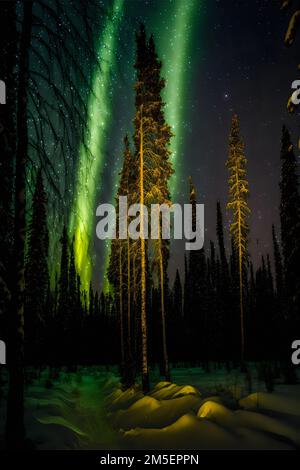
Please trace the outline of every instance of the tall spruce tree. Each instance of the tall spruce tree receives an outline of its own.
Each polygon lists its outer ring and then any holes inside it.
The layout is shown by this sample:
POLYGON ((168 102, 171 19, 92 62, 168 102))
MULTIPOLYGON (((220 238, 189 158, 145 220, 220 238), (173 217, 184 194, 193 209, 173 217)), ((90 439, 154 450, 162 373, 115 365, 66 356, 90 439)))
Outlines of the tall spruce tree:
POLYGON ((230 351, 231 345, 228 346, 227 338, 232 334, 232 298, 230 288, 230 276, 228 262, 226 254, 224 238, 224 234, 223 217, 220 203, 218 200, 217 205, 217 217, 216 228, 219 251, 220 259, 220 276, 218 294, 219 298, 220 319, 222 326, 220 333, 220 339, 222 346, 223 354, 228 360, 230 357, 230 351))
POLYGON ((218 243, 219 248, 220 258, 222 268, 222 272, 223 276, 228 278, 229 273, 228 272, 228 263, 227 259, 226 254, 224 239, 224 235, 223 218, 220 202, 218 200, 217 205, 217 222, 216 227, 218 243))
POLYGON ((239 299, 240 321, 241 349, 241 360, 244 361, 245 349, 245 333, 244 329, 245 323, 244 317, 245 309, 245 293, 247 278, 248 248, 248 233, 249 231, 248 218, 250 211, 247 200, 249 195, 249 187, 247 179, 246 168, 247 161, 244 154, 244 145, 240 136, 238 116, 235 113, 232 118, 231 127, 229 138, 229 153, 226 165, 230 174, 228 182, 229 184, 229 198, 227 208, 233 212, 233 219, 230 225, 230 232, 236 249, 239 280, 239 299))
POLYGON ((289 319, 290 328, 292 332, 296 324, 299 326, 300 318, 300 272, 299 268, 300 264, 300 202, 298 172, 297 163, 288 129, 284 125, 282 130, 281 151, 280 205, 281 239, 284 265, 284 274, 286 298, 286 308, 289 319))
MULTIPOLYGON (((173 172, 169 158, 170 153, 169 146, 171 135, 170 127, 165 121, 161 93, 165 83, 160 75, 162 66, 156 54, 153 36, 147 41, 145 29, 142 24, 136 36, 136 58, 135 67, 136 71, 135 98, 136 113, 134 121, 135 131, 134 137, 135 149, 133 166, 135 170, 134 176, 136 180, 132 180, 133 193, 141 208, 140 215, 140 287, 142 352, 142 377, 144 391, 149 388, 148 368, 147 323, 147 268, 147 244, 145 238, 145 215, 143 210, 144 204, 148 206, 154 203, 164 203, 170 200, 168 185, 168 180, 173 172)), ((161 304, 162 334, 164 374, 168 375, 168 362, 166 344, 165 317, 165 309, 166 301, 165 296, 167 281, 166 271, 167 269, 168 245, 162 241, 161 232, 161 219, 159 218, 158 254, 159 264, 159 280, 161 304)))
MULTIPOLYGON (((31 37, 33 15, 32 14, 32 2, 25 2, 19 50, 17 103, 16 110, 16 127, 17 131, 16 146, 16 156, 14 164, 15 173, 14 214, 13 281, 13 289, 9 335, 9 345, 10 349, 9 362, 9 385, 6 430, 7 447, 20 448, 24 446, 25 433, 24 422, 24 316, 25 262, 25 234, 26 222, 25 218, 26 198, 26 169, 28 146, 27 107, 29 76, 29 52, 31 37)), ((11 23, 10 27, 15 28, 11 23)))
MULTIPOLYGON (((127 224, 126 240, 120 237, 120 228, 117 223, 116 232, 117 238, 112 241, 108 273, 108 277, 110 282, 113 287, 115 296, 118 301, 119 322, 120 328, 121 362, 122 362, 121 371, 124 384, 129 387, 134 383, 134 375, 132 343, 132 314, 131 310, 132 302, 132 290, 133 286, 131 278, 132 262, 132 252, 136 248, 131 242, 128 231, 129 218, 127 214, 122 214, 122 218, 124 215, 126 220, 122 220, 122 224, 127 224)), ((128 136, 126 135, 124 139, 123 164, 121 173, 119 186, 116 199, 116 211, 119 221, 119 197, 127 197, 127 203, 131 204, 131 195, 129 189, 131 174, 131 168, 132 158, 128 136)))
POLYGON ((13 262, 12 258, 13 252, 13 191, 14 187, 13 174, 14 160, 16 149, 16 90, 17 86, 15 64, 15 60, 17 56, 17 49, 16 7, 15 2, 6 2, 1 4, 0 33, 2 47, 1 60, 1 78, 6 85, 6 91, 7 95, 6 104, 0 106, 0 185, 1 189, 0 196, 0 323, 1 339, 6 339, 9 310, 12 291, 13 279, 11 266, 13 262))
POLYGON ((46 205, 47 201, 41 169, 40 168, 37 175, 32 207, 32 213, 28 230, 28 248, 25 266, 25 337, 27 350, 31 353, 28 358, 30 362, 38 357, 37 353, 40 347, 43 337, 42 330, 46 323, 46 315, 47 309, 46 302, 49 283, 48 262, 48 253, 49 239, 47 223, 46 205))
POLYGON ((183 304, 182 285, 178 268, 176 272, 172 295, 173 305, 172 311, 169 320, 168 324, 170 325, 169 332, 170 342, 172 346, 171 352, 173 361, 178 362, 182 357, 182 342, 184 341, 183 322, 183 304))
POLYGON ((69 309, 71 313, 74 322, 78 321, 78 308, 77 285, 77 276, 75 264, 74 242, 74 238, 71 243, 70 252, 70 259, 69 266, 68 283, 69 305, 69 309))
POLYGON ((61 254, 60 269, 59 284, 58 307, 58 319, 61 324, 62 329, 66 329, 66 319, 68 315, 69 311, 69 248, 67 232, 66 226, 64 226, 63 229, 61 241, 61 254))
POLYGON ((283 272, 282 259, 280 251, 279 244, 277 239, 274 225, 272 225, 272 230, 273 248, 273 252, 275 271, 275 279, 276 293, 278 298, 281 299, 283 294, 283 287, 284 283, 283 278, 283 272))
MULTIPOLYGON (((206 343, 205 331, 207 315, 207 283, 206 260, 204 251, 204 247, 203 249, 190 251, 188 259, 188 297, 189 310, 187 313, 187 319, 189 331, 192 339, 190 346, 190 358, 194 361, 199 361, 203 359, 206 353, 205 343, 206 343)), ((195 185, 194 185, 191 176, 189 179, 189 201, 192 207, 192 229, 195 234, 196 229, 196 215, 197 193, 195 185)))

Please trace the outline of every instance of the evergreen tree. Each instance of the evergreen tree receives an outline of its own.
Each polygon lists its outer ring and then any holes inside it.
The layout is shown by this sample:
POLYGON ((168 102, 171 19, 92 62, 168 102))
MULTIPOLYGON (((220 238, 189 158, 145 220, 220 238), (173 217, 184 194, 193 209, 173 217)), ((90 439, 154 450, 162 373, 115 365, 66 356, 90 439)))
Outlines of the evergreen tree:
POLYGON ((97 319, 99 319, 100 311, 99 295, 97 290, 96 289, 94 300, 94 314, 97 319))
POLYGON ((273 249, 273 253, 275 269, 275 278, 276 292, 279 299, 283 298, 282 297, 284 280, 283 282, 283 272, 282 259, 279 247, 279 244, 276 237, 275 229, 274 225, 272 225, 272 229, 273 249))
POLYGON ((219 200, 217 203, 217 228, 216 226, 217 235, 219 250, 223 276, 228 279, 228 263, 226 255, 224 240, 224 236, 223 217, 219 200))
POLYGON ((15 61, 17 54, 16 47, 17 43, 16 16, 16 6, 14 2, 6 2, 1 4, 0 31, 2 48, 1 59, 1 78, 7 86, 6 88, 7 98, 5 105, 0 105, 0 186, 1 190, 0 195, 0 328, 2 340, 7 338, 7 326, 13 283, 12 269, 13 261, 13 192, 14 188, 13 173, 14 161, 16 149, 16 80, 15 61))
MULTIPOLYGON (((199 361, 205 357, 206 351, 205 345, 206 341, 205 333, 207 314, 207 279, 206 262, 204 248, 190 251, 188 261, 188 297, 189 310, 187 319, 189 331, 192 339, 190 346, 190 357, 194 360, 199 361)), ((191 177, 189 179, 189 201, 192 207, 192 229, 194 233, 196 230, 196 215, 197 193, 191 177)))
POLYGON ((82 302, 81 282, 80 276, 79 274, 76 274, 76 290, 77 304, 77 308, 79 321, 80 321, 83 315, 82 302))
POLYGON ((78 322, 79 318, 78 317, 78 309, 77 286, 77 276, 75 264, 74 242, 74 238, 71 243, 70 252, 69 272, 68 275, 68 289, 69 305, 68 307, 72 316, 72 322, 78 322))
MULTIPOLYGON (((127 224, 127 228, 126 239, 120 238, 120 226, 116 227, 117 238, 112 241, 108 273, 108 277, 110 282, 113 287, 115 296, 118 301, 118 306, 120 330, 121 356, 121 370, 124 384, 129 387, 134 383, 133 357, 131 331, 132 327, 131 300, 132 287, 131 274, 132 254, 131 252, 134 248, 129 236, 128 230, 129 218, 126 213, 126 220, 122 222, 127 224)), ((131 204, 131 195, 129 189, 131 174, 131 166, 132 158, 128 136, 126 135, 124 139, 123 165, 121 173, 119 186, 116 199, 116 209, 117 219, 119 219, 119 197, 127 197, 127 202, 131 204)))
POLYGON ((274 293, 274 284, 272 271, 271 267, 271 263, 269 254, 267 254, 267 270, 268 288, 268 294, 271 299, 273 299, 274 293))
POLYGON ((270 325, 274 325, 274 329, 276 327, 275 321, 276 315, 275 317, 273 282, 269 256, 267 254, 267 263, 263 255, 261 259, 261 264, 256 273, 256 300, 255 304, 256 316, 254 322, 254 334, 255 336, 253 340, 255 343, 253 349, 255 355, 254 359, 264 360, 273 359, 273 354, 274 330, 270 329, 270 325))
POLYGON ((173 306, 169 321, 169 331, 170 343, 172 347, 170 352, 173 360, 177 362, 182 358, 183 324, 183 306, 182 285, 178 269, 177 268, 174 284, 173 286, 172 299, 173 306))
POLYGON ((244 154, 244 145, 240 136, 238 116, 235 114, 232 119, 229 141, 229 155, 226 164, 230 174, 229 179, 229 200, 227 206, 233 213, 233 219, 230 225, 230 230, 236 249, 238 265, 239 283, 239 300, 240 318, 241 340, 241 360, 244 361, 245 349, 245 333, 244 329, 245 293, 247 277, 248 241, 248 235, 249 229, 248 222, 248 218, 250 211, 247 200, 249 195, 249 191, 246 170, 247 161, 244 154))
POLYGON ((300 296, 300 205, 299 184, 297 170, 297 163, 290 137, 289 131, 284 125, 282 130, 281 151, 281 158, 280 203, 281 238, 283 259, 284 263, 284 277, 286 296, 286 308, 289 319, 291 334, 295 325, 299 325, 300 296))
POLYGON ((184 328, 183 330, 184 334, 183 341, 184 345, 183 352, 184 352, 183 357, 184 360, 190 359, 191 342, 190 341, 191 334, 190 307, 190 283, 189 272, 188 255, 184 252, 184 273, 183 296, 183 322, 184 328))
MULTIPOLYGON (((170 200, 168 185, 168 180, 173 172, 169 159, 170 151, 168 147, 171 136, 170 126, 165 122, 161 93, 165 83, 160 75, 161 65, 156 53, 153 36, 147 41, 145 29, 142 24, 140 30, 136 36, 136 58, 135 67, 136 71, 135 98, 136 113, 134 121, 135 131, 134 137, 135 151, 133 165, 135 178, 132 182, 133 191, 135 202, 139 202, 141 208, 140 217, 140 280, 141 327, 142 345, 142 377, 144 390, 149 389, 147 342, 147 299, 151 297, 147 293, 147 278, 149 278, 149 271, 147 274, 147 245, 145 240, 143 207, 155 203, 164 203, 170 200)), ((154 264, 159 267, 159 283, 160 289, 163 353, 164 375, 169 376, 168 365, 165 324, 165 310, 166 300, 165 295, 167 283, 166 268, 167 270, 168 244, 162 242, 161 231, 161 219, 159 218, 158 230, 159 229, 157 253, 159 262, 154 264)))
POLYGON ((255 352, 257 344, 257 327, 256 320, 257 322, 256 307, 256 287, 254 271, 253 264, 254 263, 250 262, 250 270, 249 283, 248 306, 248 312, 249 312, 247 324, 247 330, 248 332, 247 337, 249 345, 248 349, 249 357, 254 359, 255 355, 255 352))
POLYGON ((184 280, 183 301, 183 310, 184 322, 186 326, 189 325, 187 321, 190 309, 189 304, 190 297, 189 294, 189 276, 188 261, 188 257, 186 253, 184 253, 184 280))
POLYGON ((32 206, 32 213, 28 230, 28 249, 25 266, 25 334, 26 346, 30 354, 28 358, 31 361, 40 356, 36 354, 40 349, 44 334, 42 332, 46 325, 46 320, 45 315, 47 311, 46 301, 49 282, 48 263, 48 250, 49 240, 47 223, 46 206, 47 201, 43 181, 41 170, 39 170, 37 176, 32 206))
POLYGON ((224 234, 223 217, 220 202, 217 202, 217 217, 216 228, 219 251, 220 259, 220 277, 218 293, 219 301, 220 319, 221 325, 220 340, 223 353, 223 357, 229 358, 231 354, 230 352, 231 344, 229 346, 228 343, 227 338, 231 336, 233 330, 232 317, 232 298, 230 288, 230 276, 228 262, 226 254, 224 239, 224 234))
MULTIPOLYGON (((28 146, 27 107, 27 93, 29 81, 29 51, 32 27, 32 2, 25 2, 24 9, 18 59, 18 84, 16 114, 16 127, 17 131, 16 146, 16 157, 14 162, 15 176, 14 220, 13 275, 13 289, 9 335, 10 352, 9 369, 9 386, 7 412, 6 435, 8 447, 17 448, 23 447, 25 435, 24 420, 24 331, 25 265, 25 234, 26 222, 25 218, 26 200, 26 169, 28 146)), ((15 31, 15 25, 10 24, 11 29, 15 31)))
POLYGON ((228 334, 232 339, 228 345, 229 352, 229 356, 236 361, 241 355, 240 352, 241 349, 240 344, 240 305, 239 282, 239 278, 238 261, 237 250, 234 241, 233 237, 231 237, 230 267, 230 291, 231 305, 230 316, 228 320, 229 328, 228 334))
POLYGON ((68 238, 67 233, 66 226, 64 226, 61 241, 61 252, 60 271, 59 284, 58 307, 58 318, 62 328, 65 329, 66 327, 66 319, 69 313, 69 255, 68 238))
POLYGON ((275 272, 275 288, 274 297, 276 301, 274 307, 276 312, 275 333, 276 342, 278 345, 278 349, 277 347, 279 357, 284 357, 286 348, 287 318, 285 306, 284 281, 284 276, 282 258, 278 240, 277 239, 274 225, 272 225, 273 253, 274 264, 275 272))

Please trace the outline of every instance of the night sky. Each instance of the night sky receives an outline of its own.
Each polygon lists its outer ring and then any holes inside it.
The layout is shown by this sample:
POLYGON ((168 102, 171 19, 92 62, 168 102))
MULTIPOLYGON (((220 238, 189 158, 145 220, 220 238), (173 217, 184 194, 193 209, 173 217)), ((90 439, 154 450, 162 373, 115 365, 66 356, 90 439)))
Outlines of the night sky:
MULTIPOLYGON (((78 234, 76 254, 77 262, 86 286, 91 275, 95 289, 101 287, 109 251, 103 242, 96 239, 95 232, 96 219, 95 210, 99 203, 112 202, 116 191, 122 159, 122 140, 125 133, 133 134, 132 120, 134 113, 134 32, 140 21, 144 22, 148 33, 153 33, 159 56, 163 62, 163 76, 167 79, 164 94, 166 105, 166 117, 175 134, 172 143, 173 159, 176 176, 171 183, 173 202, 188 202, 188 176, 192 175, 198 191, 198 202, 205 204, 206 245, 210 239, 215 240, 216 202, 220 199, 227 226, 229 222, 225 209, 228 188, 226 163, 230 122, 233 111, 238 113, 248 166, 251 214, 250 227, 250 253, 256 265, 262 255, 272 251, 271 224, 278 224, 281 126, 285 122, 290 129, 295 143, 300 122, 300 116, 287 114, 286 107, 292 81, 297 78, 297 43, 290 48, 284 46, 283 41, 288 19, 280 10, 278 2, 259 0, 110 0, 102 3, 113 9, 113 19, 103 20, 96 40, 103 63, 101 74, 95 70, 91 77, 94 95, 87 98, 89 113, 87 125, 91 138, 91 150, 94 156, 93 162, 88 162, 84 150, 79 146, 73 185, 75 197, 70 207, 69 226, 71 233, 78 234)), ((170 268, 171 280, 176 266, 183 267, 183 247, 178 243, 171 257, 170 268)))

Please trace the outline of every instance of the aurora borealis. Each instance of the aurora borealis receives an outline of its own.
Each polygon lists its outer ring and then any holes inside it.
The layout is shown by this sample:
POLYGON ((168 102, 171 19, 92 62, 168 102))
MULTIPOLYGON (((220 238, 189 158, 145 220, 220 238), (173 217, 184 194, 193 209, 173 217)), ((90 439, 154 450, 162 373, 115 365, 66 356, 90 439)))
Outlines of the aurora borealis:
POLYGON ((75 236, 74 246, 76 266, 77 270, 80 274, 83 287, 87 290, 91 279, 92 271, 92 256, 90 250, 93 234, 96 193, 98 184, 101 184, 101 174, 104 161, 105 141, 111 118, 111 79, 115 63, 115 56, 116 38, 124 4, 124 0, 114 0, 112 8, 112 16, 107 19, 99 40, 99 55, 101 59, 101 68, 97 67, 94 73, 88 107, 88 120, 86 128, 86 141, 80 144, 78 173, 76 183, 78 188, 75 192, 76 196, 71 214, 70 227, 70 233, 75 236))
MULTIPOLYGON (((75 237, 75 256, 77 269, 80 274, 83 286, 87 290, 93 275, 93 268, 98 258, 92 251, 94 236, 96 201, 97 195, 102 194, 103 168, 106 163, 107 153, 107 139, 114 127, 112 120, 113 108, 117 99, 118 88, 112 86, 113 76, 118 74, 116 68, 117 48, 120 43, 117 36, 122 35, 122 22, 126 24, 132 14, 133 2, 124 2, 124 0, 115 0, 112 4, 112 18, 108 17, 100 35, 99 44, 99 56, 102 60, 103 66, 96 69, 93 77, 88 107, 88 120, 86 128, 86 142, 81 144, 79 154, 79 163, 76 181, 75 198, 70 219, 69 233, 75 237)), ((171 143, 172 159, 176 172, 171 182, 170 188, 173 198, 177 196, 184 137, 181 124, 185 116, 186 78, 190 70, 191 62, 189 52, 191 44, 193 25, 196 21, 192 18, 199 11, 199 1, 191 0, 184 4, 180 1, 165 2, 165 9, 157 20, 157 14, 158 2, 153 10, 149 9, 150 16, 155 17, 154 29, 161 32, 155 35, 158 48, 162 56, 163 64, 163 74, 166 81, 165 98, 166 106, 165 110, 167 120, 171 125, 174 136, 171 143), (172 20, 166 28, 166 21, 170 16, 172 20)), ((114 163, 115 168, 110 175, 111 180, 110 193, 106 194, 107 202, 111 202, 115 194, 120 166, 120 154, 114 163)), ((101 256, 105 259, 103 266, 107 265, 110 244, 103 241, 101 256)), ((128 55, 132 57, 132 63, 128 64, 128 68, 133 67, 134 45, 134 36, 131 31, 128 55)), ((114 138, 120 144, 116 146, 115 154, 121 152, 122 130, 117 135, 114 131, 114 138)), ((133 117, 128 115, 129 124, 126 130, 130 135, 130 121, 133 117)), ((132 82, 127 85, 132 90, 134 76, 131 70, 132 82)), ((102 267, 100 283, 106 271, 102 267)))
POLYGON ((163 71, 167 84, 164 96, 166 104, 165 112, 167 121, 171 126, 174 134, 171 144, 171 149, 172 153, 171 158, 176 171, 171 180, 170 185, 172 196, 176 198, 178 187, 178 179, 180 176, 180 168, 182 164, 182 155, 184 136, 182 124, 185 118, 186 109, 185 104, 187 77, 190 72, 189 65, 191 65, 190 54, 192 39, 192 32, 195 21, 194 15, 200 15, 201 6, 201 2, 194 0, 183 2, 177 2, 172 6, 175 10, 171 16, 172 19, 170 29, 166 30, 163 39, 158 41, 158 46, 162 52, 165 58, 165 63, 163 71))
MULTIPOLYGON (((102 289, 109 252, 109 243, 97 240, 95 235, 96 207, 101 203, 114 202, 122 160, 122 141, 125 134, 132 136, 132 121, 134 110, 134 33, 140 22, 144 21, 148 34, 153 33, 159 56, 163 63, 162 74, 166 81, 164 96, 166 118, 174 133, 171 145, 175 174, 170 181, 173 202, 186 202, 188 190, 187 177, 192 174, 199 194, 199 202, 205 203, 206 241, 215 237, 215 204, 218 199, 225 205, 227 197, 227 175, 225 165, 230 117, 234 109, 239 113, 249 166, 250 197, 252 212, 250 247, 258 246, 257 259, 271 246, 271 235, 265 227, 277 223, 279 165, 277 157, 278 142, 273 137, 279 133, 280 124, 284 121, 292 128, 296 125, 285 112, 286 98, 295 75, 284 65, 292 62, 295 49, 286 50, 279 40, 278 28, 284 34, 284 25, 277 16, 278 12, 257 1, 249 14, 247 3, 243 6, 234 0, 228 8, 224 2, 201 0, 106 0, 99 3, 108 11, 99 20, 99 27, 94 35, 101 67, 95 66, 90 78, 91 92, 81 94, 88 107, 84 141, 79 142, 75 156, 76 163, 69 177, 68 196, 71 202, 65 204, 63 217, 56 215, 56 234, 52 235, 51 253, 56 254, 55 244, 61 235, 63 219, 67 220, 70 240, 75 236, 76 265, 86 290, 91 279, 95 289, 102 289), (268 180, 262 178, 263 173, 269 175, 268 180), (234 36, 227 31, 235 31, 234 36)), ((176 250, 169 263, 174 271, 183 262, 176 250)), ((53 265, 58 268, 58 258, 53 265)), ((62 170, 58 163, 58 173, 62 170)))

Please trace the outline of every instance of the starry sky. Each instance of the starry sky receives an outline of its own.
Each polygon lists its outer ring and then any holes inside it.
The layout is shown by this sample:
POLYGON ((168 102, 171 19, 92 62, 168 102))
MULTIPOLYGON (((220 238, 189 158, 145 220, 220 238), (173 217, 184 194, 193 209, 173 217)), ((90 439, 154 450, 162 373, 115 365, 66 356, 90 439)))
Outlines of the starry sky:
MULTIPOLYGON (((249 251, 255 264, 259 262, 261 255, 272 251, 271 225, 278 222, 280 159, 279 161, 281 125, 285 122, 290 129, 295 143, 300 122, 300 116, 287 114, 286 107, 292 81, 297 78, 297 44, 290 48, 284 46, 283 41, 288 19, 280 10, 277 1, 260 0, 106 0, 102 2, 112 13, 108 19, 103 19, 95 37, 102 66, 101 71, 95 69, 90 78, 93 92, 85 95, 89 113, 86 125, 89 145, 94 159, 89 159, 82 145, 78 146, 78 160, 74 171, 72 184, 75 195, 70 205, 68 221, 70 232, 76 235, 75 249, 78 267, 87 287, 90 277, 96 289, 102 286, 109 249, 108 244, 95 238, 96 206, 102 203, 113 202, 118 183, 118 176, 122 162, 122 140, 125 134, 133 135, 132 120, 134 113, 134 32, 140 21, 144 22, 148 33, 153 33, 159 56, 163 63, 162 73, 166 80, 164 94, 166 117, 175 135, 172 141, 172 159, 176 173, 171 182, 173 202, 188 203, 188 176, 192 175, 198 194, 198 203, 205 203, 205 237, 207 245, 210 239, 215 240, 216 202, 220 199, 228 234, 229 217, 225 209, 228 192, 226 163, 230 122, 233 111, 238 113, 248 166, 251 214, 249 251)), ((170 269, 171 280, 177 267, 183 266, 183 246, 177 241, 171 256, 170 269)))
MULTIPOLYGON (((280 225, 278 219, 280 163, 279 157, 281 128, 284 122, 288 125, 296 143, 300 117, 296 115, 290 116, 286 110, 286 103, 289 96, 291 83, 297 76, 297 44, 288 49, 283 43, 288 18, 281 13, 276 2, 260 0, 253 1, 223 0, 183 0, 138 1, 130 0, 124 14, 134 22, 143 19, 149 32, 154 33, 159 54, 164 64, 163 73, 167 80, 165 95, 167 107, 166 116, 175 119, 168 108, 173 106, 167 99, 174 100, 180 109, 178 113, 176 158, 174 162, 177 175, 173 198, 177 202, 186 202, 188 197, 188 176, 192 175, 198 191, 198 201, 205 204, 205 232, 206 244, 211 239, 215 240, 215 208, 217 199, 221 201, 225 222, 229 225, 229 216, 225 209, 228 189, 225 162, 227 157, 228 137, 231 116, 233 112, 238 112, 248 165, 251 211, 249 245, 252 258, 255 264, 259 263, 261 255, 272 251, 271 224, 280 225), (185 44, 180 66, 184 68, 182 84, 176 85, 177 79, 172 61, 180 51, 180 43, 183 39, 185 44), (177 12, 189 3, 191 17, 180 23, 177 12), (175 87, 174 94, 168 92, 168 87, 175 87)), ((132 43, 131 30, 120 57, 120 67, 125 73, 125 83, 133 79, 130 70, 132 66, 132 43)), ((171 260, 171 274, 178 265, 182 267, 182 246, 178 243, 173 248, 173 256, 171 260)), ((132 106, 132 95, 128 86, 124 84, 125 108, 132 106)), ((126 129, 128 123, 125 111, 119 118, 121 130, 126 129)))

